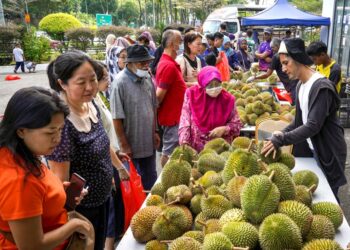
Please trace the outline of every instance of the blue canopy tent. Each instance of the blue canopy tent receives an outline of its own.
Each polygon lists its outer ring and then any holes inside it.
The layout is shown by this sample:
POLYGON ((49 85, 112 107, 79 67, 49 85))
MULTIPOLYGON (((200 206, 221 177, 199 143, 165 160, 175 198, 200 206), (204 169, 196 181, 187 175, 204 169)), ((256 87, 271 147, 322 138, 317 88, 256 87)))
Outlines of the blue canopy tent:
POLYGON ((242 18, 242 26, 322 26, 330 26, 330 18, 320 16, 311 14, 300 10, 296 8, 289 4, 287 0, 277 0, 273 6, 264 10, 253 16, 245 18, 242 18))

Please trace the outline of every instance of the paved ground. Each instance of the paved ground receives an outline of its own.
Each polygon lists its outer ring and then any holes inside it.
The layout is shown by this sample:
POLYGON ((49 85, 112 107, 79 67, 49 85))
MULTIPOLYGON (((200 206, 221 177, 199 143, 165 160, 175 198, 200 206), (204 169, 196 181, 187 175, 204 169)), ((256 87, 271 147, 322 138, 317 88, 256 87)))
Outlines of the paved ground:
MULTIPOLYGON (((24 87, 35 86, 39 86, 48 87, 48 80, 45 71, 38 71, 37 73, 25 74, 18 74, 23 79, 14 81, 4 81, 5 75, 0 73, 0 115, 3 114, 8 101, 14 92, 19 89, 24 87)), ((343 209, 348 222, 350 222, 350 184, 344 186, 340 189, 339 196, 341 203, 343 209)), ((346 166, 346 170, 345 170, 348 182, 350 183, 350 129, 346 129, 345 132, 346 141, 348 146, 348 157, 346 166)), ((160 168, 158 165, 158 172, 160 172, 160 168)))

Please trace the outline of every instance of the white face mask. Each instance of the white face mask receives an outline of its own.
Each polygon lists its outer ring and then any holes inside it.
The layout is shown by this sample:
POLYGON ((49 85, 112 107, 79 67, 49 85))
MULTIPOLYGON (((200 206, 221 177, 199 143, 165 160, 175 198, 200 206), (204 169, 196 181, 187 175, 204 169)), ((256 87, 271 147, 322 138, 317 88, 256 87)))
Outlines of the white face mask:
POLYGON ((148 75, 148 71, 147 70, 143 70, 137 69, 135 74, 139 77, 142 78, 146 77, 148 75))
POLYGON ((206 93, 211 97, 215 98, 220 94, 222 90, 222 86, 217 87, 208 89, 206 89, 206 93))

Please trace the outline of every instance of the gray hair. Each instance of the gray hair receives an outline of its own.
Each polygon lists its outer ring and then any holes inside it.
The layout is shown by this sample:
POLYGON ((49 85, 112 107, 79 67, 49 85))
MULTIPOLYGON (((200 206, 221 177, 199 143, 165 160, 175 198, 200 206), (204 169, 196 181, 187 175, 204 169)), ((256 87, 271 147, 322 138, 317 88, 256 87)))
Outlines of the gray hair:
POLYGON ((181 37, 181 33, 177 30, 170 29, 172 30, 168 30, 163 33, 162 40, 162 44, 163 48, 167 48, 175 39, 178 36, 176 35, 180 35, 181 37))
POLYGON ((279 48, 281 43, 281 39, 275 37, 273 38, 272 39, 270 43, 270 47, 278 47, 279 48))

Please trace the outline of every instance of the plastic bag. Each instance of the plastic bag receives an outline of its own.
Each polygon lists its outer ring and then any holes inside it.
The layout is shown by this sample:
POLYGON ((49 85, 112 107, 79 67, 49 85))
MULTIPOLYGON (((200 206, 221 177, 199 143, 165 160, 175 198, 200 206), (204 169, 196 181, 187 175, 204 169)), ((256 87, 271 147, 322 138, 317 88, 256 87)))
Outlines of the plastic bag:
POLYGON ((6 81, 18 80, 22 78, 21 77, 17 75, 6 75, 5 78, 6 81))
POLYGON ((134 214, 139 210, 143 203, 147 195, 143 192, 143 188, 141 178, 131 160, 128 161, 129 167, 129 171, 130 179, 127 181, 121 181, 120 185, 122 193, 122 196, 124 204, 124 232, 126 231, 134 214))
POLYGON ((287 101, 292 104, 292 99, 290 93, 289 94, 286 90, 282 90, 278 88, 273 88, 273 91, 276 93, 279 100, 280 101, 287 101))
POLYGON ((223 81, 229 81, 230 79, 230 71, 229 64, 228 60, 224 51, 220 51, 219 54, 219 55, 222 59, 216 66, 220 72, 222 80, 223 81))

